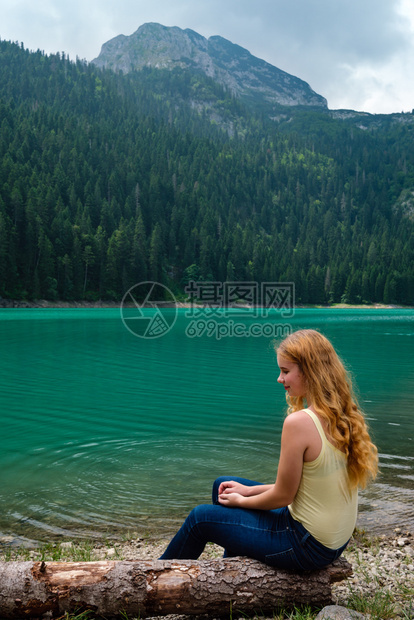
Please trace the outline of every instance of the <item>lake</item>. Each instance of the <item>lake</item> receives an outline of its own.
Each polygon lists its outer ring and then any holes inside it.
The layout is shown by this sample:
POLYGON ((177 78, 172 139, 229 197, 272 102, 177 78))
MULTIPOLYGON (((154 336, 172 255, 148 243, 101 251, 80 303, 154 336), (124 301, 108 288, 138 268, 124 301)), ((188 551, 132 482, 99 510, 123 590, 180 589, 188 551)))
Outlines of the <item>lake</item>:
MULTIPOLYGON (((188 309, 163 310, 169 329, 158 337, 138 337, 130 320, 117 309, 0 309, 0 477, 0 536, 21 544, 59 537, 116 537, 126 535, 171 535, 193 505, 210 501, 211 482, 221 474, 238 475, 272 483, 276 472, 282 423, 286 407, 284 390, 277 383, 278 372, 271 327, 248 337, 233 327, 270 326, 319 329, 332 341, 351 373, 380 454, 380 477, 360 498, 359 526, 373 532, 383 532, 398 526, 409 529, 414 526, 414 310, 393 309, 296 309, 293 317, 253 317, 236 310, 228 312, 221 324, 232 325, 232 332, 218 334, 190 316, 188 309)), ((155 313, 146 309, 148 319, 155 313)))

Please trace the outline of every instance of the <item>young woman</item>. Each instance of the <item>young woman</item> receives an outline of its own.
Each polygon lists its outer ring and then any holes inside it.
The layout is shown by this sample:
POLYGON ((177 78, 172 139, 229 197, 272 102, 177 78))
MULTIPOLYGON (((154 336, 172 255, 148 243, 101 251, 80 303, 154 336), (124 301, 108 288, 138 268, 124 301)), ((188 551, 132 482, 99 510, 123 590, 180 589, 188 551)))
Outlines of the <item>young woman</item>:
POLYGON ((240 478, 218 478, 213 485, 213 505, 199 505, 190 514, 160 559, 197 559, 208 541, 225 547, 225 556, 248 556, 280 568, 307 570, 324 567, 340 556, 347 545, 356 524, 358 493, 377 472, 377 449, 371 441, 363 415, 356 402, 349 377, 329 340, 315 330, 299 330, 286 337, 276 349, 280 373, 278 381, 285 389, 288 406, 288 414, 283 424, 280 455, 275 484, 267 485, 240 478))

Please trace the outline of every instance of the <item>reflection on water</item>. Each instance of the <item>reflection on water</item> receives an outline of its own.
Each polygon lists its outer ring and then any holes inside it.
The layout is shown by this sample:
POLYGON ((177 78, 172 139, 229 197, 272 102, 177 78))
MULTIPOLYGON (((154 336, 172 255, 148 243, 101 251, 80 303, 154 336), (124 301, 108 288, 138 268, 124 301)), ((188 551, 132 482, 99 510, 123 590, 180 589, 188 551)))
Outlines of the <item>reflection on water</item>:
POLYGON ((227 471, 234 473, 246 471, 245 462, 260 463, 265 478, 273 478, 275 466, 274 444, 261 444, 247 439, 227 440, 224 451, 222 439, 206 440, 190 434, 186 437, 165 439, 157 438, 151 439, 97 440, 86 444, 72 442, 49 453, 38 447, 30 456, 30 472, 16 481, 13 493, 9 493, 9 502, 0 519, 0 532, 12 521, 14 532, 26 537, 42 537, 42 533, 53 535, 93 535, 101 536, 121 534, 127 531, 153 532, 169 534, 173 532, 191 507, 197 503, 210 502, 210 488, 215 477, 227 471))
MULTIPOLYGON (((14 536, 39 539, 67 536, 101 537, 120 536, 128 532, 168 535, 174 532, 190 508, 196 504, 210 501, 210 487, 214 478, 221 473, 241 474, 256 478, 258 463, 261 471, 260 480, 267 482, 273 480, 275 468, 275 446, 272 442, 260 443, 250 440, 226 440, 225 451, 221 440, 208 441, 191 437, 171 440, 99 440, 83 443, 72 442, 45 454, 46 448, 36 448, 29 459, 31 470, 16 482, 14 492, 8 494, 8 506, 3 508, 0 520, 0 533, 12 531, 14 536)), ((395 457, 391 455, 381 455, 381 475, 376 483, 360 494, 360 511, 358 525, 371 532, 382 533, 392 530, 397 524, 409 529, 414 527, 413 500, 414 458, 409 457, 395 457)))
MULTIPOLYGON (((137 532, 170 535, 195 504, 210 501, 211 484, 219 474, 240 475, 270 483, 275 477, 285 405, 284 394, 276 382, 277 366, 271 341, 264 338, 186 338, 187 319, 181 313, 173 330, 164 337, 146 343, 130 334, 123 326, 117 310, 84 310, 0 311, 0 426, 0 535, 39 540, 62 536, 107 537, 137 532)), ((370 531, 383 532, 396 526, 414 528, 413 502, 414 498, 413 415, 414 374, 412 360, 413 311, 345 311, 297 310, 292 327, 318 327, 331 338, 356 379, 371 430, 380 451, 380 475, 377 482, 361 493, 359 525, 370 531)))

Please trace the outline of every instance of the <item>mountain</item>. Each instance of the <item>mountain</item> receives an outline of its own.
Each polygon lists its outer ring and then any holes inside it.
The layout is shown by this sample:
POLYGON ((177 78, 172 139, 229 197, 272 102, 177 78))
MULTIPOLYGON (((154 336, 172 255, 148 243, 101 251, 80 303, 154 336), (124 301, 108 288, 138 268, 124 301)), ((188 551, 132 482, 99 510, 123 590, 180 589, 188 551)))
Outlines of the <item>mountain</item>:
POLYGON ((46 55, 39 50, 33 54, 18 44, 0 41, 0 296, 8 299, 119 300, 132 285, 145 281, 162 282, 182 300, 187 281, 293 283, 298 304, 382 302, 414 305, 414 114, 364 115, 309 106, 281 106, 277 122, 236 97, 204 73, 181 68, 115 72, 78 59, 72 63, 65 54, 46 55))
POLYGON ((327 108, 327 100, 314 92, 306 82, 285 72, 254 56, 247 50, 219 36, 213 36, 207 39, 190 29, 183 30, 177 27, 167 27, 154 23, 146 23, 130 36, 119 35, 104 44, 98 57, 91 62, 97 66, 127 73, 147 67, 172 70, 177 67, 188 70, 202 72, 242 99, 267 107, 280 106, 310 106, 318 108, 327 108))

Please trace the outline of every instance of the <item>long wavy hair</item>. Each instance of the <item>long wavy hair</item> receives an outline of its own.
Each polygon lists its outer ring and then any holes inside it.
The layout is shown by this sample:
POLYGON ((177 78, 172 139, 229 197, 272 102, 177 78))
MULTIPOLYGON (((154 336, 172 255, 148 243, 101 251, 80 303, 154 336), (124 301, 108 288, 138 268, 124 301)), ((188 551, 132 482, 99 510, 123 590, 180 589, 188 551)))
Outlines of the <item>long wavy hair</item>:
MULTIPOLYGON (((343 364, 329 340, 317 331, 309 329, 293 332, 275 347, 278 354, 290 362, 297 364, 305 379, 307 390, 306 397, 307 401, 327 424, 328 433, 338 449, 346 454, 350 486, 364 488, 370 480, 375 478, 378 470, 378 454, 376 446, 372 443, 364 416, 354 394, 350 377, 343 364)), ((288 414, 303 409, 305 399, 301 397, 290 397, 287 393, 288 414)))

